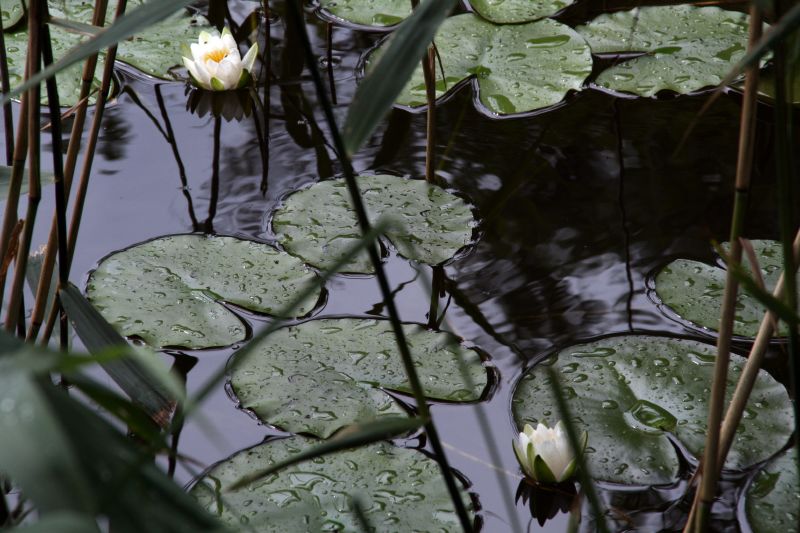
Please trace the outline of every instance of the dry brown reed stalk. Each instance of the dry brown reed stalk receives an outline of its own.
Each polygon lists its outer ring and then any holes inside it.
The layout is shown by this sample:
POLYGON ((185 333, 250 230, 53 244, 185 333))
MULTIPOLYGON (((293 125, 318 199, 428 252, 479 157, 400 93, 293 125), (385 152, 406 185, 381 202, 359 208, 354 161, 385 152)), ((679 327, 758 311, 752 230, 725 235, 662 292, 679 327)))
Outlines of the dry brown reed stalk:
MULTIPOLYGON (((731 248, 729 257, 732 264, 727 271, 717 343, 717 352, 708 410, 707 435, 701 467, 700 484, 684 531, 706 531, 711 507, 717 488, 718 475, 720 468, 718 464, 721 425, 727 381, 738 284, 732 268, 741 262, 742 246, 739 239, 743 232, 751 177, 755 130, 759 65, 757 63, 747 69, 743 105, 741 114, 733 215, 729 240, 731 248)), ((748 50, 752 50, 762 35, 762 14, 755 4, 750 8, 750 22, 748 50)))
MULTIPOLYGON (((88 105, 88 97, 91 92, 98 58, 98 53, 88 57, 84 65, 82 75, 82 82, 79 98, 79 103, 76 108, 68 145, 64 167, 64 198, 69 198, 73 178, 85 124, 86 112, 88 105)), ((34 340, 38 334, 46 309, 56 257, 59 247, 58 223, 59 213, 54 213, 42 263, 40 276, 33 307, 27 339, 34 340)), ((108 0, 96 0, 94 8, 92 22, 94 26, 104 26, 108 0)))

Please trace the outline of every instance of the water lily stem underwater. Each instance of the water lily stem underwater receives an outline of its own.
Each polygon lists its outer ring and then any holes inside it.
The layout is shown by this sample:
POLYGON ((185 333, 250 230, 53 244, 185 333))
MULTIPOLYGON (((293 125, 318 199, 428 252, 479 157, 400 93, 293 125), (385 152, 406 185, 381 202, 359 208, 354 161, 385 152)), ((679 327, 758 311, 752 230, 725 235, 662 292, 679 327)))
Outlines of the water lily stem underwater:
MULTIPOLYGON (((463 530, 467 532, 474 530, 437 432, 435 425, 431 419, 424 392, 416 372, 406 340, 384 268, 379 256, 377 246, 373 243, 368 250, 395 335, 405 371, 417 405, 419 416, 430 421, 425 424, 425 431, 430 440, 435 456, 438 461, 452 501, 463 530)), ((305 54, 307 66, 312 75, 320 104, 323 109, 336 150, 344 172, 345 178, 362 234, 367 234, 371 227, 355 178, 354 172, 325 90, 307 32, 301 6, 296 2, 288 2, 288 11, 290 23, 294 25, 301 39, 305 54)))

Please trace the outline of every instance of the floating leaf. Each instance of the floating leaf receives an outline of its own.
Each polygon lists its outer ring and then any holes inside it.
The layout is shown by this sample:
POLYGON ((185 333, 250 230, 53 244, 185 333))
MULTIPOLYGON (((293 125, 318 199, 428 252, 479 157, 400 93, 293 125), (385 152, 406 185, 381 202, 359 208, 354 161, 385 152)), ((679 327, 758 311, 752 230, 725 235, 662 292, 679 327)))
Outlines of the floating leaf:
POLYGON ((21 21, 25 14, 25 7, 22 0, 0 0, 0 9, 2 12, 2 23, 4 31, 5 31, 11 28, 21 21))
MULTIPOLYGON (((437 98, 453 90, 463 80, 471 78, 482 105, 493 114, 521 113, 551 106, 561 101, 569 90, 579 90, 592 68, 592 60, 589 48, 584 39, 568 26, 548 19, 526 24, 501 26, 490 23, 473 14, 462 14, 447 19, 440 28, 435 39, 445 77, 441 79, 440 69, 436 68, 437 82, 437 98)), ((396 102, 408 106, 419 106, 427 103, 423 72, 419 66, 396 102)), ((379 58, 382 48, 378 48, 369 61, 367 69, 379 58)))
POLYGON ((646 55, 618 63, 601 73, 595 82, 598 86, 618 91, 633 93, 642 96, 652 96, 662 90, 671 90, 682 94, 717 85, 744 55, 747 46, 749 17, 743 13, 723 10, 716 7, 696 7, 688 5, 643 7, 628 11, 604 14, 576 30, 588 40, 594 54, 641 52, 646 55))
MULTIPOLYGON (((246 330, 239 318, 219 302, 224 301, 256 312, 277 314, 314 275, 298 259, 264 244, 227 237, 213 237, 197 235, 176 235, 156 239, 116 253, 104 259, 90 276, 87 287, 87 297, 111 324, 125 336, 137 336, 154 347, 178 346, 188 348, 204 348, 229 345, 245 339, 246 330)), ((310 312, 319 297, 319 292, 302 304, 292 315, 301 316, 310 312)))
POLYGON ((396 25, 412 13, 411 0, 320 0, 320 8, 334 18, 358 25, 381 28, 396 25))
POLYGON ((767 533, 779 531, 791 531, 795 529, 800 521, 800 515, 798 511, 798 502, 800 502, 800 482, 798 478, 797 459, 797 452, 795 446, 769 463, 755 478, 748 488, 745 507, 749 523, 754 533, 767 533))
MULTIPOLYGON (((405 413, 381 388, 410 393, 409 387, 390 322, 384 320, 343 318, 316 320, 278 330, 255 349, 233 356, 231 364, 231 386, 242 407, 251 410, 262 420, 291 432, 304 432, 326 438, 343 426, 387 416, 394 416, 405 413)), ((474 401, 479 399, 487 384, 487 374, 476 352, 461 347, 453 336, 445 333, 433 332, 416 325, 405 325, 404 329, 426 396, 432 399, 455 401, 474 401), (463 380, 459 368, 459 358, 467 365, 473 385, 469 388, 463 380)))
MULTIPOLYGON (((627 484, 648 485, 674 482, 678 474, 679 460, 668 434, 680 441, 690 453, 699 456, 705 443, 709 389, 712 379, 715 348, 699 342, 662 337, 629 335, 612 337, 562 350, 550 362, 560 374, 577 430, 588 432, 587 460, 591 471, 598 479, 627 484)), ((730 468, 743 468, 765 459, 782 448, 791 434, 793 426, 791 405, 785 388, 765 372, 761 370, 726 464, 730 468)), ((546 374, 541 367, 535 367, 522 378, 514 393, 512 407, 514 418, 518 425, 546 420, 554 424, 559 415, 546 374)), ((732 353, 727 390, 732 391, 745 359, 732 353)))
MULTIPOLYGON (((686 259, 677 259, 666 266, 658 273, 655 279, 656 294, 666 305, 680 317, 701 327, 717 331, 725 283, 726 271, 720 267, 686 259)), ((735 335, 754 337, 757 333, 765 311, 764 306, 753 297, 740 289, 737 298, 736 312, 734 320, 734 331, 735 335)), ((783 257, 781 244, 775 241, 761 240, 752 241, 767 291, 772 292, 782 271, 783 257)), ((786 325, 780 322, 778 331, 785 335, 786 325)))
MULTIPOLYGON (((460 526, 438 465, 434 460, 415 450, 399 448, 383 442, 337 453, 289 467, 279 473, 241 489, 229 491, 229 487, 240 478, 255 470, 261 470, 315 445, 315 440, 299 437, 269 442, 240 452, 213 467, 192 487, 191 492, 209 512, 235 527, 245 524, 258 533, 278 532, 283 533, 314 531, 361 531, 360 523, 353 510, 353 498, 358 496, 368 523, 377 531, 459 531, 460 526)), ((467 492, 461 487, 462 497, 471 513, 467 492)))
POLYGON ((553 15, 572 4, 576 0, 469 0, 474 10, 484 18, 492 22, 502 24, 528 22, 553 15))
MULTIPOLYGON (((428 264, 438 264, 449 259, 461 248, 471 241, 474 222, 470 206, 458 197, 422 180, 416 180, 387 175, 367 175, 356 178, 372 223, 384 216, 394 223, 386 232, 386 236, 403 257, 428 264)), ((322 181, 288 196, 274 214, 272 225, 279 241, 286 250, 318 268, 328 269, 358 241, 361 235, 344 179, 322 181)), ((373 269, 366 251, 342 269, 346 272, 371 273, 373 269)))

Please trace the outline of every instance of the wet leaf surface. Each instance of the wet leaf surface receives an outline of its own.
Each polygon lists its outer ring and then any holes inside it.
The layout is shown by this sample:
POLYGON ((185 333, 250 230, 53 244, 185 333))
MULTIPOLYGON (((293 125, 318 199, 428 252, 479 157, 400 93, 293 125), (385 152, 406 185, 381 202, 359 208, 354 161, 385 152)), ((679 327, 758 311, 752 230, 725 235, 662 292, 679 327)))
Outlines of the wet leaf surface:
POLYGON ((576 30, 587 39, 594 54, 643 52, 643 56, 618 63, 601 73, 594 82, 600 87, 645 96, 652 96, 662 90, 670 90, 683 94, 719 84, 746 51, 749 17, 743 13, 712 7, 699 8, 688 5, 674 6, 653 6, 602 15, 576 30))
POLYGON ((793 447, 766 465, 762 471, 757 475, 748 489, 745 506, 748 521, 754 533, 766 533, 778 531, 790 531, 796 528, 800 518, 798 511, 798 502, 800 502, 800 481, 798 477, 796 448, 793 447))
MULTIPOLYGON (((364 422, 385 416, 394 416, 405 413, 382 389, 411 393, 390 323, 385 320, 343 318, 314 320, 278 330, 250 352, 233 356, 231 364, 231 386, 242 407, 251 410, 263 421, 289 431, 308 433, 326 438, 343 426, 357 422, 364 422)), ((487 374, 476 351, 463 348, 452 335, 429 331, 417 325, 405 325, 404 329, 420 380, 427 396, 432 399, 455 401, 474 401, 480 398, 487 384, 487 374), (462 379, 458 362, 459 358, 466 363, 472 387, 462 379)))
MULTIPOLYGON (((219 302, 225 301, 259 313, 278 314, 314 276, 298 259, 264 244, 227 237, 209 237, 198 235, 175 235, 148 241, 107 257, 90 276, 87 285, 87 297, 113 326, 125 336, 136 336, 155 347, 175 346, 189 348, 204 348, 229 345, 245 339, 247 331, 240 319, 219 302)), ((303 303, 291 316, 301 316, 309 313, 319 298, 317 294, 303 303)))
MULTIPOLYGON (((458 197, 440 188, 422 181, 387 175, 367 175, 358 177, 357 181, 372 223, 383 217, 392 225, 384 234, 403 257, 421 262, 434 265, 450 259, 460 249, 471 242, 474 222, 470 206, 458 197)), ((320 181, 309 188, 290 194, 274 214, 272 226, 280 243, 286 250, 318 268, 329 269, 360 241, 361 236, 344 179, 320 181)), ((342 268, 343 272, 370 273, 373 269, 367 253, 364 252, 342 268)))
POLYGON ((2 10, 2 22, 4 30, 8 30, 21 21, 25 13, 25 9, 22 0, 0 0, 0 10, 2 10))
MULTIPOLYGON (((450 92, 465 79, 475 77, 481 105, 493 114, 510 114, 527 112, 551 106, 562 101, 569 90, 579 90, 592 68, 592 60, 589 48, 584 39, 568 26, 548 19, 517 25, 495 25, 473 14, 463 14, 448 18, 440 28, 435 39, 445 80, 437 67, 437 98, 450 92)), ((424 77, 420 66, 415 72, 398 99, 398 105, 419 106, 426 104, 424 77)), ((381 48, 368 61, 379 61, 381 48)))
MULTIPOLYGON (((699 342, 662 337, 629 335, 608 338, 564 349, 556 354, 555 367, 559 373, 578 431, 588 431, 587 459, 593 477, 612 482, 641 485, 669 483, 676 480, 679 467, 678 455, 667 434, 673 435, 697 458, 701 452, 706 438, 707 404, 716 348, 699 342)), ((770 456, 786 444, 793 426, 790 402, 785 388, 762 370, 757 380, 726 465, 730 468, 745 468, 770 456)), ((518 426, 546 420, 552 424, 560 417, 545 372, 537 366, 527 373, 517 385, 512 402, 513 416, 518 426)), ((732 353, 728 382, 728 399, 745 359, 732 353)))
POLYGON ((335 18, 358 25, 382 28, 395 25, 411 14, 411 0, 320 0, 320 8, 335 18))
POLYGON ((497 23, 514 23, 527 22, 553 15, 571 4, 576 0, 468 0, 474 10, 487 20, 497 23))

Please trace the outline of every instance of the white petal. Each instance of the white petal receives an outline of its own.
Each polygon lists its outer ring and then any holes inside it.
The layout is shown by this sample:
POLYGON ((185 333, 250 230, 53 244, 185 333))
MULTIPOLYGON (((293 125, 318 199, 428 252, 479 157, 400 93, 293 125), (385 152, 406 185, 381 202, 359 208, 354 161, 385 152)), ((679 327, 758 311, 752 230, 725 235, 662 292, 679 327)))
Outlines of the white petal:
POLYGON ((241 63, 236 64, 226 59, 220 63, 215 76, 222 82, 226 90, 233 89, 237 86, 242 72, 241 63))
POLYGON ((222 37, 220 42, 221 46, 229 50, 238 50, 238 47, 233 37, 230 33, 225 33, 222 37))
POLYGON ((195 65, 197 73, 197 80, 201 87, 207 89, 211 89, 211 81, 212 74, 209 73, 203 62, 196 62, 195 65))
POLYGON ((202 59, 205 54, 206 47, 204 45, 196 43, 192 43, 190 46, 191 51, 193 60, 196 62, 202 61, 202 59))

